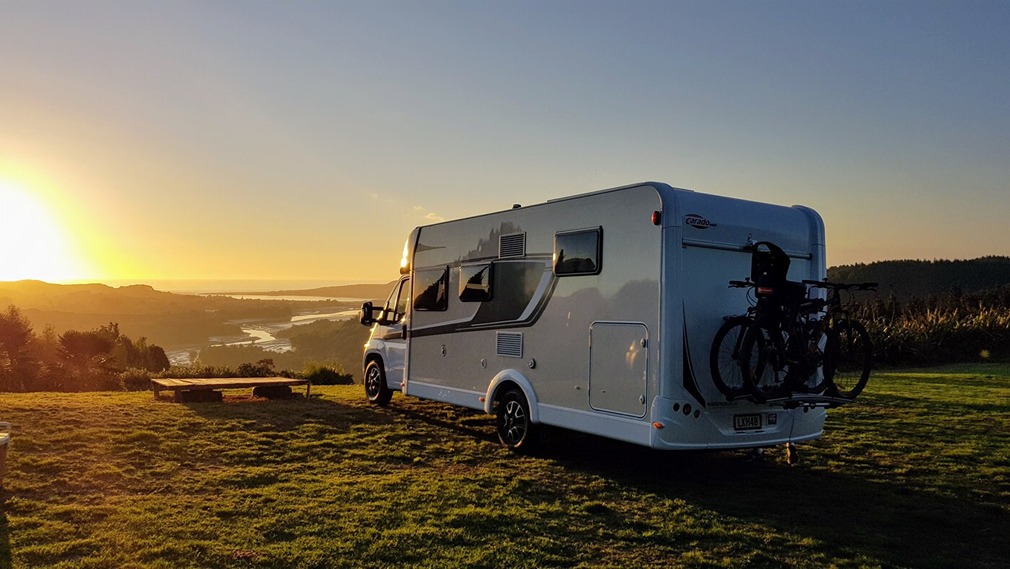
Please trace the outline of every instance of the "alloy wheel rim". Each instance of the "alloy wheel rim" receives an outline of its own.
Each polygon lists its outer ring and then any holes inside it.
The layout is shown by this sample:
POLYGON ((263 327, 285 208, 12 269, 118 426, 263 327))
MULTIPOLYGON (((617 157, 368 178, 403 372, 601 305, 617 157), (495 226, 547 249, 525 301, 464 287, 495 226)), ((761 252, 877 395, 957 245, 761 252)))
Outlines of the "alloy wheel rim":
POLYGON ((374 395, 377 394, 378 390, 379 374, 377 369, 373 367, 369 371, 368 376, 366 379, 367 390, 370 395, 374 395))
POLYGON ((505 437, 510 444, 515 444, 521 441, 526 431, 526 417, 525 412, 522 406, 518 401, 512 400, 505 403, 504 418, 504 431, 505 437))

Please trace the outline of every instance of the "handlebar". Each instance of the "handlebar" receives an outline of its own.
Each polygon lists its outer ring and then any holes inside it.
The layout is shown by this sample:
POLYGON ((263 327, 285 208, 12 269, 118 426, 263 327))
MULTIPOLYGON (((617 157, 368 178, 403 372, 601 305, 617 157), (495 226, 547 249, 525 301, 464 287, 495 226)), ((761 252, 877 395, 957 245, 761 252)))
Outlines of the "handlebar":
POLYGON ((802 283, 813 287, 842 290, 872 291, 878 289, 879 283, 872 282, 866 283, 854 283, 850 284, 844 283, 834 283, 826 281, 803 280, 802 283))
MULTIPOLYGON (((879 287, 879 283, 874 282, 860 283, 836 283, 825 280, 801 280, 802 284, 813 287, 840 290, 873 291, 879 287)), ((757 286, 755 282, 748 280, 743 281, 737 280, 729 280, 728 285, 732 288, 749 288, 757 286)))

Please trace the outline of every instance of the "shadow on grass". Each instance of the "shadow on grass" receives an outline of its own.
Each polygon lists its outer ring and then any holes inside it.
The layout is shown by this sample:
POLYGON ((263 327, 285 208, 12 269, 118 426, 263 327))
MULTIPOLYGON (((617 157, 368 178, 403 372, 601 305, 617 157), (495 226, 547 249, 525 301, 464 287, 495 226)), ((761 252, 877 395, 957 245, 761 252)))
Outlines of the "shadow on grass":
POLYGON ((978 566, 1002 567, 1010 556, 1010 514, 996 505, 945 495, 945 489, 912 489, 901 484, 865 479, 855 473, 823 471, 803 464, 791 467, 784 462, 784 452, 768 452, 763 460, 748 460, 750 454, 742 451, 664 452, 574 432, 548 430, 536 456, 555 461, 566 468, 591 473, 671 499, 680 499, 740 520, 766 526, 775 533, 785 532, 818 540, 827 558, 863 555, 886 566, 927 567, 978 566))
POLYGON ((0 487, 0 568, 12 567, 12 560, 10 540, 10 532, 9 525, 4 508, 4 503, 5 497, 3 489, 0 487))
MULTIPOLYGON (((833 466, 840 458, 825 440, 800 446, 801 464, 791 467, 786 464, 784 447, 768 451, 763 459, 753 460, 750 451, 661 451, 563 429, 545 428, 533 457, 552 462, 566 470, 598 476, 660 498, 683 501, 750 524, 767 527, 770 535, 789 534, 813 540, 826 559, 861 559, 863 564, 910 567, 1005 567, 1010 554, 1010 511, 997 502, 999 493, 984 492, 977 481, 960 480, 953 474, 937 484, 936 473, 917 473, 912 465, 895 475, 895 464, 833 466)), ((479 412, 428 402, 424 405, 392 406, 390 413, 471 439, 498 444, 491 417, 479 412)))
POLYGON ((482 412, 460 407, 431 402, 423 402, 429 405, 416 407, 390 406, 387 410, 394 415, 432 427, 452 431, 461 436, 494 444, 500 444, 493 428, 493 417, 482 412))
POLYGON ((352 425, 361 423, 378 424, 384 422, 381 416, 369 409, 345 404, 313 395, 306 399, 302 394, 294 394, 290 399, 273 399, 257 398, 245 395, 225 395, 224 400, 216 402, 198 402, 176 403, 169 398, 165 400, 166 404, 181 405, 204 419, 214 421, 240 421, 254 423, 258 428, 282 432, 294 430, 307 423, 319 423, 342 430, 352 425))
MULTIPOLYGON (((914 470, 888 480, 893 467, 883 464, 871 469, 863 465, 831 466, 839 458, 824 441, 800 446, 801 463, 793 468, 785 464, 781 448, 760 460, 749 460, 745 451, 699 452, 664 452, 561 429, 547 429, 535 457, 569 471, 597 476, 660 499, 680 500, 745 524, 768 527, 769 544, 757 543, 754 547, 780 547, 773 536, 785 534, 811 540, 810 548, 823 554, 824 560, 843 559, 869 565, 912 567, 1003 567, 1010 556, 1010 516, 1005 507, 978 495, 978 483, 951 479, 949 484, 930 485, 930 476, 917 476, 914 470)), ((395 400, 389 408, 312 398, 283 401, 259 401, 186 404, 189 409, 207 419, 254 421, 256 428, 288 431, 309 423, 321 423, 346 432, 366 425, 401 438, 460 437, 497 445, 492 416, 445 404, 408 399, 395 400)), ((642 537, 640 546, 647 547, 653 538, 661 546, 668 537, 642 537)), ((402 454, 410 459, 416 451, 409 447, 402 454)), ((384 455, 379 464, 386 465, 394 458, 384 455)))

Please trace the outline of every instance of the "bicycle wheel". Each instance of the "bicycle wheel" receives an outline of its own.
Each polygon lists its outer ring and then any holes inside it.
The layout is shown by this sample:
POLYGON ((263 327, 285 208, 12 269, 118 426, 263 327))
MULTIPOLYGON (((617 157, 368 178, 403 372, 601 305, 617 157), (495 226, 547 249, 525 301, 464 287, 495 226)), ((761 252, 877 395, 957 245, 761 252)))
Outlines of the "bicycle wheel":
POLYGON ((740 358, 745 388, 752 393, 757 400, 762 401, 782 396, 788 393, 786 379, 788 372, 785 357, 785 348, 782 336, 778 330, 758 325, 751 325, 747 330, 742 344, 740 358))
POLYGON ((851 320, 841 320, 832 328, 825 356, 825 371, 828 376, 830 392, 841 397, 853 399, 862 391, 868 380, 872 366, 872 344, 869 335, 861 323, 851 320))
POLYGON ((738 316, 726 320, 717 332, 714 338, 710 353, 710 366, 713 383, 728 400, 744 395, 748 393, 744 383, 740 357, 742 343, 746 330, 754 320, 745 316, 738 316))
POLYGON ((821 329, 821 322, 817 320, 812 320, 806 323, 804 338, 805 345, 801 347, 803 351, 802 357, 803 361, 803 376, 793 377, 794 383, 793 387, 797 392, 816 394, 823 392, 828 384, 827 372, 824 368, 825 353, 831 340, 829 334, 821 329))

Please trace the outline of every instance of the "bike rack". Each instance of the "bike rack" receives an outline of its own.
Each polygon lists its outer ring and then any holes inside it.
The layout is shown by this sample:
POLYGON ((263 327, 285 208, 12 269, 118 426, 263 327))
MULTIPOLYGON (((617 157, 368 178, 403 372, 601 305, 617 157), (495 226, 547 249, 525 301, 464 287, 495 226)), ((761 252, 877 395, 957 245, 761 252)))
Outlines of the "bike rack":
POLYGON ((783 407, 785 409, 792 409, 801 407, 808 408, 833 408, 853 402, 855 400, 848 398, 835 396, 806 394, 792 394, 788 396, 763 400, 764 404, 783 407))

